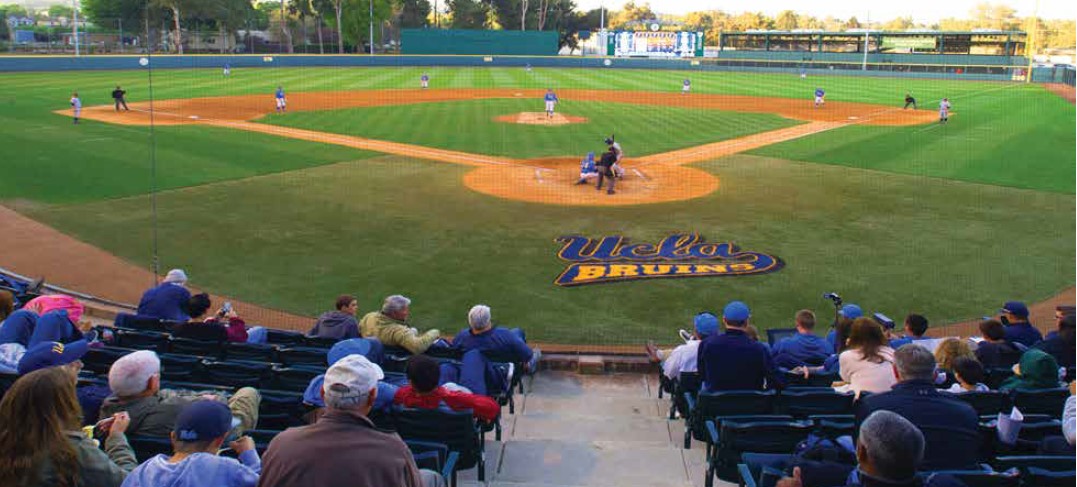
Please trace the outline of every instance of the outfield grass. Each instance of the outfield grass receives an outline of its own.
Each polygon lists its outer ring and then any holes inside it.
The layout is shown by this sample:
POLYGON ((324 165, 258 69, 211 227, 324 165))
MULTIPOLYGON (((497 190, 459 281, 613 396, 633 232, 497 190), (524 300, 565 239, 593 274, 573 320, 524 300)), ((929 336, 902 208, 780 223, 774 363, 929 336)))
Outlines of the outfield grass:
MULTIPOLYGON (((719 191, 692 201, 617 208, 556 207, 501 200, 466 190, 460 179, 469 168, 397 157, 373 157, 362 151, 210 127, 157 127, 158 187, 175 189, 159 194, 161 265, 186 267, 197 285, 249 301, 312 315, 325 310, 340 292, 357 292, 364 310, 373 309, 384 295, 399 292, 415 297, 415 317, 420 327, 461 328, 469 305, 482 301, 494 307, 495 321, 526 327, 533 339, 582 343, 638 343, 648 337, 668 338, 700 309, 715 310, 732 298, 751 303, 758 326, 786 326, 799 307, 827 308, 819 294, 830 290, 892 317, 919 310, 936 323, 988 314, 1006 299, 1040 300, 1074 283, 1074 109, 1038 87, 1000 83, 842 77, 809 78, 741 73, 691 73, 694 92, 808 98, 817 84, 827 89, 828 99, 897 105, 905 91, 912 91, 925 105, 946 95, 954 101, 955 115, 948 127, 851 127, 697 165, 720 178, 719 191), (747 277, 649 281, 564 289, 551 284, 565 266, 556 257, 556 236, 621 234, 641 243, 675 231, 698 231, 712 241, 732 240, 746 249, 781 256, 787 267, 774 274, 747 277)), ((27 214, 139 264, 149 263, 149 129, 87 122, 76 128, 52 110, 65 108, 71 90, 79 89, 86 105, 109 103, 108 92, 119 82, 135 101, 147 99, 145 71, 0 74, 0 147, 0 203, 25 200, 46 204, 18 206, 27 214)), ((296 91, 409 88, 417 86, 420 69, 266 69, 237 69, 227 81, 215 70, 156 71, 154 93, 161 98, 264 93, 269 98, 277 83, 296 91)), ((430 68, 433 88, 544 87, 677 91, 685 71, 547 70, 430 68)), ((415 130, 416 120, 401 116, 392 123, 403 133, 415 130)), ((660 125, 652 126, 652 139, 669 137, 660 125)), ((573 144, 576 134, 548 144, 573 144)), ((583 124, 577 135, 595 143, 583 124)))
POLYGON ((724 140, 795 125, 799 122, 773 115, 684 108, 566 100, 558 104, 558 113, 587 118, 588 122, 558 126, 523 125, 494 121, 495 117, 523 112, 542 112, 541 100, 493 99, 290 113, 286 116, 268 115, 258 120, 264 123, 344 134, 482 154, 522 158, 553 156, 580 156, 592 150, 599 154, 605 147, 601 141, 613 131, 620 145, 633 156, 642 156, 724 140))

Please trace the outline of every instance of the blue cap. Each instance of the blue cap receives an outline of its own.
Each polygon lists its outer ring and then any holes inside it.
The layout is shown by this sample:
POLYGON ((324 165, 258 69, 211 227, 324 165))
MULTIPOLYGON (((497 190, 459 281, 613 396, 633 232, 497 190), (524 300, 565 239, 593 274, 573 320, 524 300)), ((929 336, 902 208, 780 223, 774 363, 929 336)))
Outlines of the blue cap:
POLYGON ((701 312, 695 316, 694 321, 695 330, 700 337, 706 337, 718 331, 719 327, 719 322, 717 317, 713 314, 709 312, 701 312))
POLYGON ((1000 310, 1001 313, 1009 313, 1019 317, 1026 318, 1029 316, 1029 311, 1025 303, 1018 301, 1008 301, 1000 310))
POLYGON ((858 305, 854 304, 846 304, 841 308, 840 313, 841 316, 848 319, 854 319, 859 318, 863 316, 863 311, 858 305))
POLYGON ((57 342, 41 342, 28 349, 19 362, 17 368, 19 374, 23 375, 34 371, 51 367, 65 365, 81 359, 87 352, 89 347, 86 340, 80 340, 65 344, 57 342))
POLYGON ((361 338, 354 338, 337 342, 327 353, 327 360, 330 367, 344 357, 355 354, 361 355, 365 357, 371 350, 372 346, 369 340, 361 338))
POLYGON ((738 301, 732 301, 725 306, 723 313, 723 318, 727 321, 746 321, 750 316, 750 309, 745 303, 738 301))
POLYGON ((321 392, 324 384, 324 373, 313 378, 306 389, 303 394, 303 402, 308 405, 316 407, 325 407, 324 401, 321 396, 321 392))
POLYGON ((178 441, 202 441, 215 439, 224 436, 239 424, 239 420, 234 417, 226 404, 212 400, 200 400, 191 403, 184 407, 178 416, 173 431, 178 441))

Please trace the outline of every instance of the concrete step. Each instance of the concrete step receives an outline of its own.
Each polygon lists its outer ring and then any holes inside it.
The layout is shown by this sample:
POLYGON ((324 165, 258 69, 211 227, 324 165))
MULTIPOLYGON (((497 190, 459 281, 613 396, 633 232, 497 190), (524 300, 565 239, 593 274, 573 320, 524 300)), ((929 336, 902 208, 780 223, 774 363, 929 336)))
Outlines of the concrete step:
POLYGON ((625 373, 598 375, 580 375, 572 372, 562 371, 543 371, 535 376, 534 380, 527 392, 531 395, 546 397, 577 397, 585 395, 589 397, 604 396, 650 398, 656 395, 656 377, 644 374, 633 374, 625 373))
POLYGON ((499 482, 532 483, 554 485, 594 486, 624 486, 631 485, 661 487, 683 487, 691 485, 684 466, 684 462, 680 451, 666 446, 641 446, 634 442, 620 442, 553 440, 514 440, 506 444, 501 469, 492 481, 499 482))

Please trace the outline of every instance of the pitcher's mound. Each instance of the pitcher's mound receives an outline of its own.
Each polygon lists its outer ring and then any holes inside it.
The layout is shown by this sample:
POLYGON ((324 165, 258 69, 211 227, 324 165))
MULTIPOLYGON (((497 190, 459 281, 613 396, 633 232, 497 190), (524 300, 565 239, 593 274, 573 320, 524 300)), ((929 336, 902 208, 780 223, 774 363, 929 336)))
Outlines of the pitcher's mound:
POLYGON ((498 122, 535 125, 556 125, 556 126, 575 123, 583 123, 588 121, 585 117, 568 116, 557 113, 550 117, 544 112, 524 112, 516 114, 499 116, 493 119, 498 122))

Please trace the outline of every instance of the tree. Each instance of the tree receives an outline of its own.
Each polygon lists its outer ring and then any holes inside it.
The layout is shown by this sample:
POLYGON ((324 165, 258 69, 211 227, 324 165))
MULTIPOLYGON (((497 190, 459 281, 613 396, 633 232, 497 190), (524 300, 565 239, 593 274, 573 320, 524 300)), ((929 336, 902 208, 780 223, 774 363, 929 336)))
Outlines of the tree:
MULTIPOLYGON (((288 4, 288 11, 289 15, 298 17, 302 31, 302 41, 304 46, 308 45, 309 39, 307 29, 308 20, 315 15, 311 4, 311 0, 290 0, 288 4)), ((306 48, 304 47, 304 53, 306 48)))
POLYGON ((399 26, 403 28, 421 28, 430 26, 429 18, 432 8, 429 0, 398 0, 397 8, 399 9, 398 22, 399 26))
POLYGON ((526 10, 531 0, 488 0, 490 12, 496 17, 496 23, 507 29, 513 29, 526 30, 526 10))
POLYGON ((286 49, 287 53, 293 53, 294 51, 292 36, 288 26, 288 20, 285 14, 286 10, 284 0, 281 0, 279 12, 280 14, 279 18, 281 33, 282 31, 282 43, 286 43, 286 49))
POLYGON ((858 29, 862 28, 861 22, 855 16, 851 16, 845 23, 845 29, 858 29))
MULTIPOLYGON (((206 7, 206 15, 214 21, 223 37, 228 36, 234 40, 237 32, 246 22, 250 17, 253 10, 250 0, 218 0, 215 2, 209 3, 206 7)), ((228 46, 228 42, 222 42, 220 46, 220 52, 223 54, 228 46)))
POLYGON ((373 23, 380 24, 392 17, 392 3, 388 0, 370 0, 344 0, 342 15, 339 28, 344 35, 355 47, 357 52, 363 52, 364 41, 369 42, 370 46, 374 46, 374 40, 369 35, 370 19, 370 7, 373 6, 373 23))
POLYGON ((63 4, 54 4, 49 7, 47 12, 50 19, 56 19, 61 17, 69 19, 72 19, 74 11, 73 7, 63 4))
POLYGON ((613 14, 608 22, 611 29, 616 29, 624 27, 627 24, 651 20, 656 18, 656 14, 652 10, 649 3, 645 3, 642 5, 638 5, 633 1, 629 1, 624 6, 622 10, 613 14))
POLYGON ((882 24, 882 30, 891 31, 901 31, 913 28, 914 23, 911 17, 899 17, 882 24))
POLYGON ((451 28, 456 29, 482 29, 486 20, 486 14, 487 8, 485 4, 477 0, 446 0, 446 4, 451 14, 451 28))
POLYGON ((324 54, 324 45, 322 33, 322 28, 325 24, 325 18, 327 14, 332 14, 334 10, 333 3, 329 0, 311 0, 311 6, 314 13, 317 30, 319 49, 319 54, 324 54))
POLYGON ((546 24, 550 11, 550 0, 536 0, 537 6, 536 5, 537 15, 537 29, 541 31, 545 29, 546 24))
MULTIPOLYGON (((81 0, 81 7, 80 11, 88 21, 95 25, 119 28, 123 27, 125 32, 135 32, 140 38, 146 35, 151 31, 156 31, 155 26, 165 19, 164 11, 157 6, 148 4, 146 0, 81 0)), ((154 43, 150 38, 144 38, 143 46, 152 47, 154 43)))
POLYGON ((774 25, 776 29, 789 31, 799 28, 799 20, 797 14, 790 10, 784 10, 778 14, 774 21, 774 25))
POLYGON ((189 10, 196 10, 201 2, 198 0, 151 0, 150 5, 167 10, 171 15, 174 27, 174 36, 173 40, 177 53, 183 55, 182 33, 181 22, 183 13, 192 14, 189 10))
POLYGON ((983 2, 976 5, 969 13, 975 28, 1001 30, 1014 30, 1020 26, 1020 22, 1016 17, 1016 11, 1011 7, 1001 4, 992 4, 983 2))

